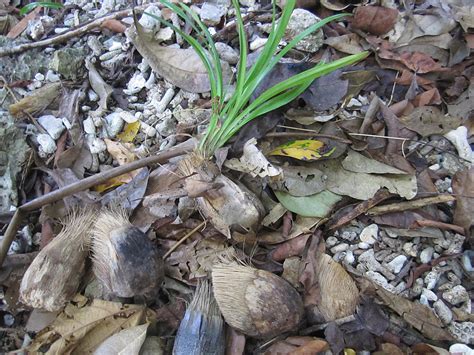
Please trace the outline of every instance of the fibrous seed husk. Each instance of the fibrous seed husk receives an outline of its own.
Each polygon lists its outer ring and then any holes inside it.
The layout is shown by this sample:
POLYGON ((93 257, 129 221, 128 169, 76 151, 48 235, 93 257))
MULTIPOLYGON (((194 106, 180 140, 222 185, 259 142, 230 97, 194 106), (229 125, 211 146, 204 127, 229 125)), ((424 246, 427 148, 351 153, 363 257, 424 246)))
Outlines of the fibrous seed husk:
POLYGON ((40 251, 27 270, 22 280, 20 288, 20 297, 23 302, 31 307, 54 311, 60 310, 76 294, 85 270, 85 264, 88 253, 89 234, 95 220, 94 210, 75 210, 65 222, 62 231, 45 247, 40 251))
POLYGON ((234 264, 221 264, 214 266, 212 276, 214 295, 225 320, 229 325, 247 335, 259 338, 268 338, 279 334, 297 329, 303 315, 303 304, 299 294, 287 281, 269 272, 251 267, 234 264))
POLYGON ((121 297, 132 297, 138 295, 153 296, 158 289, 164 277, 163 260, 159 255, 156 247, 143 232, 129 222, 127 214, 124 210, 117 207, 104 209, 98 217, 93 230, 91 247, 93 263, 93 271, 96 276, 112 294, 121 297))
POLYGON ((212 289, 208 281, 202 281, 198 285, 192 301, 187 310, 182 320, 174 342, 173 354, 193 355, 208 354, 213 355, 224 354, 225 350, 224 333, 224 323, 219 309, 212 293, 212 289))
POLYGON ((187 176, 185 188, 190 196, 196 196, 196 189, 199 189, 199 197, 195 197, 199 209, 203 216, 212 223, 214 227, 229 238, 231 237, 231 231, 254 233, 256 232, 265 213, 265 210, 261 202, 252 192, 242 185, 238 184, 219 172, 217 166, 197 153, 192 153, 181 160, 179 166, 182 173, 187 176), (209 184, 209 189, 203 189, 203 183, 209 184))

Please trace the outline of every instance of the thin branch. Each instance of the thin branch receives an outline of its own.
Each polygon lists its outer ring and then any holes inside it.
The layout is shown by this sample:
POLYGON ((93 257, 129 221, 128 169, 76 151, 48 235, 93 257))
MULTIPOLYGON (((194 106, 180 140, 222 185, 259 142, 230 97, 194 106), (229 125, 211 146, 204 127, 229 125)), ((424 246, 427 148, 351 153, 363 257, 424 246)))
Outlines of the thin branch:
POLYGON ((377 206, 372 208, 368 210, 366 214, 370 216, 374 216, 394 212, 399 212, 409 210, 417 209, 426 206, 434 204, 450 202, 456 200, 455 196, 449 195, 437 195, 439 196, 421 198, 416 200, 395 203, 381 206, 377 206))
POLYGON ((32 211, 48 204, 53 203, 66 197, 105 182, 112 178, 128 173, 134 170, 139 169, 151 164, 162 163, 174 157, 183 155, 195 149, 196 141, 191 139, 166 151, 158 153, 154 156, 149 157, 120 166, 89 177, 56 190, 35 199, 18 207, 4 235, 0 249, 0 268, 3 263, 11 244, 22 221, 27 212, 32 211))
MULTIPOLYGON (((127 9, 112 13, 108 15, 87 22, 69 30, 68 31, 46 39, 34 42, 27 43, 11 47, 4 47, 0 49, 0 57, 16 54, 35 48, 40 48, 64 42, 72 38, 83 36, 92 30, 101 26, 106 21, 126 17, 132 14, 133 9, 127 9)), ((134 10, 144 10, 149 4, 138 6, 134 10)))
POLYGON ((185 235, 178 241, 164 254, 163 259, 165 259, 185 241, 202 227, 205 227, 207 221, 205 220, 197 226, 195 228, 185 235))

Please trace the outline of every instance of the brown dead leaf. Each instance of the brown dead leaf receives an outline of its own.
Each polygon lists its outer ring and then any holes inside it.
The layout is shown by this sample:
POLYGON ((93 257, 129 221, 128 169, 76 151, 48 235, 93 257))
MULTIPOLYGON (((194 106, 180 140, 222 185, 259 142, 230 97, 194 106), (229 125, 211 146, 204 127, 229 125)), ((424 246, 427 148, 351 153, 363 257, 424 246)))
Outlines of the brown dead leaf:
POLYGON ((234 329, 230 327, 227 327, 226 336, 226 352, 225 350, 226 355, 243 355, 245 350, 245 346, 246 340, 245 336, 240 333, 234 329))
POLYGON ((452 181, 452 185, 453 191, 456 196, 456 206, 454 214, 454 223, 464 228, 469 236, 469 230, 473 224, 474 218, 474 168, 472 168, 457 172, 452 181))
POLYGON ((310 235, 306 234, 307 235, 301 235, 286 242, 280 245, 270 253, 273 260, 278 261, 282 261, 289 257, 294 256, 300 255, 303 250, 310 235))
POLYGON ((455 128, 459 127, 462 119, 443 114, 438 108, 430 106, 426 106, 424 107, 419 107, 409 114, 401 117, 400 120, 407 128, 418 133, 423 137, 426 137, 435 134, 444 134, 455 128))
POLYGON ((146 307, 139 305, 127 305, 119 303, 100 300, 89 300, 81 295, 77 295, 73 302, 67 305, 63 312, 59 314, 55 321, 39 333, 28 348, 29 352, 37 352, 41 349, 46 349, 50 353, 64 354, 69 353, 75 353, 82 354, 91 352, 101 344, 107 338, 123 329, 138 325, 144 323, 146 316, 146 307))
POLYGON ((441 96, 437 88, 433 88, 420 94, 416 96, 412 102, 415 107, 420 107, 430 105, 437 105, 442 103, 441 96))
POLYGON ((381 287, 377 287, 377 294, 385 304, 398 314, 412 326, 422 333, 425 336, 430 339, 435 339, 441 341, 451 341, 454 339, 447 330, 443 328, 443 325, 441 321, 430 308, 419 303, 413 302, 401 296, 396 295, 386 290, 381 287))
MULTIPOLYGON (((199 56, 193 48, 189 48, 185 49, 161 46, 151 35, 144 32, 138 21, 135 21, 135 26, 127 31, 127 36, 137 49, 140 54, 147 60, 154 72, 155 72, 176 86, 184 90, 195 93, 201 93, 210 91, 210 83, 207 71, 199 56)), ((224 84, 229 83, 232 74, 228 63, 224 61, 221 62, 223 72, 224 84)))
POLYGON ((266 355, 276 354, 287 355, 316 354, 324 351, 329 349, 329 346, 327 342, 321 339, 313 337, 305 336, 292 336, 278 342, 269 347, 264 353, 266 355))
POLYGON ((30 95, 25 97, 19 101, 9 106, 10 113, 14 116, 18 117, 22 117, 26 113, 35 115, 40 113, 51 105, 57 101, 57 98, 61 96, 61 83, 49 83, 38 89, 33 91, 30 95))
POLYGON ((107 150, 110 154, 117 162, 120 165, 124 165, 133 161, 136 159, 136 155, 131 150, 135 147, 130 143, 122 143, 113 141, 109 139, 104 139, 107 147, 107 150))
POLYGON ((398 11, 395 9, 378 6, 363 6, 356 9, 352 23, 352 27, 377 35, 382 35, 386 33, 392 29, 395 24, 397 20, 398 15, 398 11))
POLYGON ((435 61, 431 57, 424 53, 418 52, 404 52, 400 54, 399 59, 406 67, 415 72, 420 74, 427 73, 435 71, 439 71, 442 69, 440 64, 435 61))
POLYGON ((360 38, 356 33, 347 34, 340 36, 336 36, 327 38, 324 43, 332 47, 341 52, 349 54, 355 54, 359 53, 364 50, 360 43, 360 38))
POLYGON ((33 21, 39 14, 41 10, 41 7, 37 7, 32 11, 24 17, 12 28, 10 30, 6 36, 6 37, 10 39, 14 39, 18 37, 27 27, 29 23, 33 21))
POLYGON ((121 21, 114 19, 108 19, 110 20, 106 20, 101 23, 101 28, 104 28, 116 33, 124 33, 127 28, 121 21))
POLYGON ((319 239, 318 234, 312 238, 300 272, 299 280, 304 286, 304 303, 309 321, 311 322, 320 321, 326 322, 345 317, 354 313, 359 301, 359 292, 357 286, 350 276, 339 263, 335 262, 331 257, 323 252, 318 250, 319 239))

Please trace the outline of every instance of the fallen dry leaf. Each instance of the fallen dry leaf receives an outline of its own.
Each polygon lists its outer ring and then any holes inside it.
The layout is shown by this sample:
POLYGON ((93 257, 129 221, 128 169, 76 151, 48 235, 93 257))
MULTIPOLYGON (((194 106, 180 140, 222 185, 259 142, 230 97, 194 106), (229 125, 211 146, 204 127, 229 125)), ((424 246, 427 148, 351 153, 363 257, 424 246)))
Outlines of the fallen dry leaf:
POLYGON ((146 317, 146 307, 139 305, 127 305, 119 303, 100 300, 89 300, 81 295, 77 295, 73 302, 67 305, 63 312, 59 314, 55 321, 36 336, 32 343, 28 348, 28 351, 36 352, 40 349, 48 349, 48 352, 53 353, 62 354, 75 352, 84 354, 94 351, 104 340, 123 329, 135 326, 143 323, 146 317))
POLYGON ((386 33, 392 29, 397 21, 398 13, 396 9, 378 6, 363 6, 356 9, 352 23, 352 27, 366 31, 376 35, 382 35, 386 33))
POLYGON ((452 181, 453 194, 456 194, 456 206, 454 214, 454 223, 464 228, 468 234, 474 220, 474 167, 457 172, 452 181))
POLYGON ((381 287, 377 287, 377 295, 381 298, 384 303, 398 314, 411 325, 418 330, 425 336, 431 339, 436 339, 440 341, 452 341, 453 337, 444 327, 441 321, 430 308, 417 302, 413 302, 401 296, 392 293, 386 290, 381 287))
POLYGON ((443 134, 448 132, 457 127, 461 124, 461 119, 459 118, 444 114, 437 108, 432 106, 421 107, 416 108, 408 115, 400 117, 400 121, 408 128, 418 133, 423 137, 426 137, 435 134, 443 134))
POLYGON ((304 286, 304 303, 309 319, 314 322, 316 320, 326 322, 345 317, 354 313, 359 301, 359 292, 357 286, 350 276, 339 263, 335 262, 331 257, 318 249, 319 238, 313 236, 302 266, 300 273, 299 280, 304 286))
MULTIPOLYGON (((155 72, 176 86, 187 91, 195 93, 201 93, 210 91, 210 83, 207 71, 196 51, 192 48, 185 49, 161 46, 151 35, 144 32, 138 21, 135 21, 135 27, 128 30, 127 35, 138 51, 148 62, 155 72)), ((228 62, 222 61, 221 63, 223 71, 224 84, 229 83, 231 76, 230 68, 228 62)))

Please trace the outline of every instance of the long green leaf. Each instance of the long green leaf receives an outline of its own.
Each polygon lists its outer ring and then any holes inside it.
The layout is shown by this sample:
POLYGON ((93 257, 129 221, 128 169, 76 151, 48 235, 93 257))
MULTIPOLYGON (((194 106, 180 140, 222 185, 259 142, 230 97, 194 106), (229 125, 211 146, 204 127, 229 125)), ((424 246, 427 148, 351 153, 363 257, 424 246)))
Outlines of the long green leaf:
POLYGON ((22 7, 19 14, 22 16, 25 15, 34 9, 38 7, 42 7, 54 9, 60 9, 64 7, 63 4, 59 3, 51 2, 32 2, 22 7))

